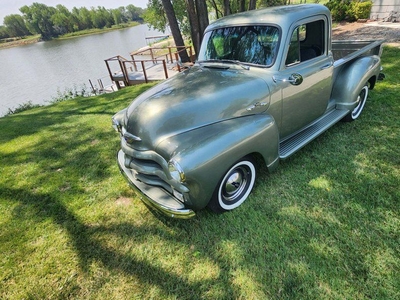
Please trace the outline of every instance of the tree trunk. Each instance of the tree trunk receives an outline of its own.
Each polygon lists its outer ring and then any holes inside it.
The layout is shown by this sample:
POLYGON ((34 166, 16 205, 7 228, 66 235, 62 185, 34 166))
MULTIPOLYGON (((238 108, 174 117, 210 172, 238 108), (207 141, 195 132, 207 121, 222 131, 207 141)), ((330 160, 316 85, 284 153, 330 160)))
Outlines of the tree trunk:
MULTIPOLYGON (((176 47, 182 46, 185 46, 184 43, 182 36, 176 17, 172 4, 170 0, 161 0, 168 20, 172 35, 174 39, 176 47)), ((180 57, 182 62, 189 62, 190 60, 189 58, 186 50, 181 50, 179 51, 179 55, 180 57)))
POLYGON ((255 10, 256 8, 256 0, 250 0, 249 3, 249 10, 255 10))
POLYGON ((198 20, 199 28, 199 45, 201 45, 205 29, 206 29, 209 24, 208 14, 208 10, 206 0, 196 0, 196 7, 198 20))
POLYGON ((245 5, 245 0, 240 0, 239 3, 239 10, 240 12, 244 12, 246 10, 245 5))
POLYGON ((197 57, 198 52, 200 48, 200 35, 199 24, 195 6, 194 1, 195 0, 185 0, 186 5, 188 12, 190 26, 191 34, 194 50, 197 57))
POLYGON ((230 1, 228 0, 224 0, 224 16, 227 16, 231 14, 230 5, 230 1))
POLYGON ((205 0, 185 0, 186 6, 188 13, 191 30, 191 36, 196 56, 199 52, 204 32, 209 23, 208 14, 207 4, 206 4, 205 0))

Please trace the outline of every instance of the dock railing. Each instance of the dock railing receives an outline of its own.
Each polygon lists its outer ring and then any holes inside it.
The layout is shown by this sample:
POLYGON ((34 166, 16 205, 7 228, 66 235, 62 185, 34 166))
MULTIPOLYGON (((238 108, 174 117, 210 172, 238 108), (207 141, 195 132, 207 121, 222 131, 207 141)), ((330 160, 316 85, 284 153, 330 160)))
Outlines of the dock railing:
MULTIPOLYGON (((130 68, 127 68, 126 63, 130 61, 119 55, 112 57, 105 60, 105 61, 109 75, 111 80, 115 82, 117 89, 121 89, 122 85, 121 87, 120 81, 124 81, 123 82, 126 87, 128 84, 127 78, 127 74, 124 73, 130 68), (113 72, 110 65, 111 62, 118 62, 119 68, 117 71, 113 72)), ((131 66, 131 70, 133 70, 133 66, 131 66)))
POLYGON ((123 87, 145 82, 146 83, 157 80, 167 79, 169 76, 167 65, 176 62, 176 64, 173 68, 175 73, 182 71, 183 67, 178 56, 180 52, 189 50, 190 58, 193 58, 192 49, 190 46, 174 47, 169 46, 167 47, 150 47, 130 53, 131 61, 119 55, 106 59, 105 61, 109 75, 111 80, 115 82, 117 89, 121 89, 123 87), (116 62, 118 66, 117 70, 112 70, 110 64, 116 62), (138 56, 145 56, 145 59, 138 59, 138 56), (160 52, 161 49, 164 53, 160 55, 155 54, 160 52), (151 67, 151 76, 148 75, 151 67), (160 69, 157 65, 162 66, 160 69), (156 67, 158 71, 154 70, 156 67))
MULTIPOLYGON (((181 71, 180 64, 179 53, 185 51, 189 50, 189 58, 192 59, 193 55, 192 46, 168 46, 166 47, 150 47, 136 51, 132 52, 130 55, 133 61, 140 61, 135 58, 135 56, 142 55, 149 55, 155 65, 161 58, 165 59, 167 63, 174 63, 174 58, 177 63, 177 67, 179 72, 181 71), (166 51, 168 52, 157 56, 155 56, 157 52, 164 52, 166 51)), ((137 71, 136 67, 136 63, 134 63, 135 67, 135 71, 137 71)))

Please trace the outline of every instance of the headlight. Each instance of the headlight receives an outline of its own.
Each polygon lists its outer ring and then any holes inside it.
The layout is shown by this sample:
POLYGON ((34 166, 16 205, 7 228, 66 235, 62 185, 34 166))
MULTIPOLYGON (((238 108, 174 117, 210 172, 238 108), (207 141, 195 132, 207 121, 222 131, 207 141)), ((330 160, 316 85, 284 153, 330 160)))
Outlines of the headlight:
POLYGON ((121 132, 121 127, 122 127, 120 123, 114 118, 112 118, 112 125, 115 130, 115 131, 120 132, 121 132))
POLYGON ((172 160, 168 163, 169 171, 169 172, 172 178, 182 183, 186 180, 184 171, 183 170, 179 164, 174 160, 172 160))
POLYGON ((112 118, 112 125, 114 129, 118 132, 121 132, 122 128, 124 124, 125 115, 126 111, 126 109, 124 109, 115 114, 112 118))

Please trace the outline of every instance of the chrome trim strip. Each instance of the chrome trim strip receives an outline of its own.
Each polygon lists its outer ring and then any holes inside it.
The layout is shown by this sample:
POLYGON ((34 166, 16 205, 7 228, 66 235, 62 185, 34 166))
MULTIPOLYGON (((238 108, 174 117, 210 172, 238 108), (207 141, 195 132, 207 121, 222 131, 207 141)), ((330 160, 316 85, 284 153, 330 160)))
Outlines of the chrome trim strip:
POLYGON ((141 138, 129 133, 130 132, 125 132, 124 134, 123 132, 123 137, 127 143, 132 144, 134 142, 138 142, 142 141, 141 138))

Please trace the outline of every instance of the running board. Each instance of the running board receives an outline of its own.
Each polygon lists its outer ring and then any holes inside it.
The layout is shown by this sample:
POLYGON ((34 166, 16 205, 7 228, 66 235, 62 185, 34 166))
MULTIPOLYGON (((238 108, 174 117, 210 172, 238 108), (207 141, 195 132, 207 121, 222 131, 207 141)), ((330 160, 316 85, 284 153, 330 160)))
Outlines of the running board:
POLYGON ((285 159, 294 153, 313 140, 332 126, 339 121, 346 115, 348 114, 349 110, 337 110, 335 109, 323 116, 310 126, 291 137, 285 140, 280 143, 280 158, 285 159))

